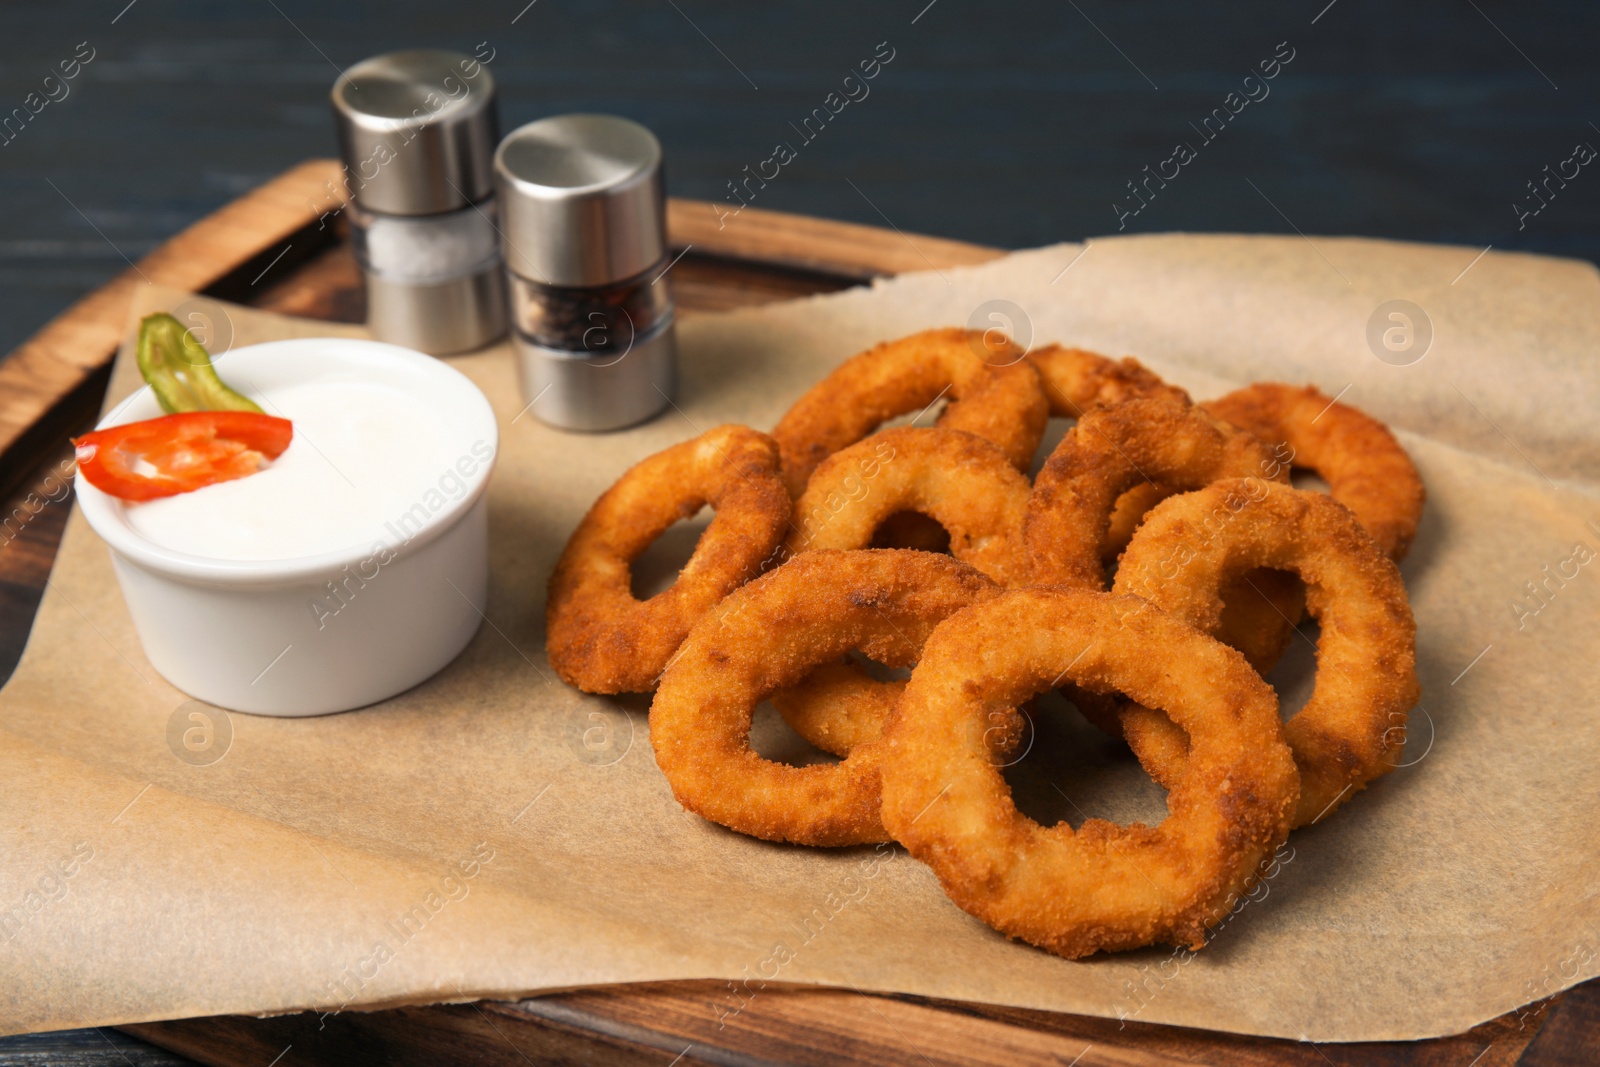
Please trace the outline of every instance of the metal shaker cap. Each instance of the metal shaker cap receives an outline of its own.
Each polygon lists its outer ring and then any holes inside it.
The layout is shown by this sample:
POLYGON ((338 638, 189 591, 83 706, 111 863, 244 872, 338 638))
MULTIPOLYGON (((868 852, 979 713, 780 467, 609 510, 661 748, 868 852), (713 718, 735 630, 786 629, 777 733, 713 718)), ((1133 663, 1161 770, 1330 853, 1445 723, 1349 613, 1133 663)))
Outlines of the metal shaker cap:
POLYGON ((503 257, 512 272, 531 281, 562 287, 604 286, 632 278, 659 261, 667 250, 661 144, 647 128, 624 118, 595 114, 572 114, 543 119, 515 129, 501 143, 493 159, 503 230, 503 257))
POLYGON ((493 192, 492 160, 498 132, 495 86, 487 67, 470 56, 442 50, 408 50, 373 57, 348 68, 335 82, 331 96, 350 192, 368 210, 397 215, 425 215, 460 209, 484 199, 493 192))

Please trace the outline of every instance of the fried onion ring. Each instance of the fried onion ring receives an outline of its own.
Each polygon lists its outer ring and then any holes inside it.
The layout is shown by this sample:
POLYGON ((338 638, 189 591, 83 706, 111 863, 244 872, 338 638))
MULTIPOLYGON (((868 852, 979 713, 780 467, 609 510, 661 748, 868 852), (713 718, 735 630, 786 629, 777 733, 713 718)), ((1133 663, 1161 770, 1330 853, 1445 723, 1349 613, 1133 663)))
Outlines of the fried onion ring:
POLYGON ((561 678, 589 693, 648 692, 694 624, 728 593, 762 571, 782 541, 792 504, 780 477, 777 445, 766 435, 743 426, 725 425, 651 456, 628 470, 591 508, 571 536, 550 579, 546 610, 547 654, 561 678), (691 517, 708 503, 717 512, 673 586, 641 603, 631 593, 630 563, 675 522, 691 517))
POLYGON ((1191 398, 1185 391, 1166 382, 1131 356, 1117 360, 1083 349, 1054 344, 1028 352, 1028 359, 1039 371, 1052 416, 1077 419, 1093 407, 1108 406, 1135 398, 1165 396, 1189 403, 1191 398))
MULTIPOLYGON (((1223 595, 1224 609, 1219 638, 1242 652, 1255 669, 1264 674, 1279 660, 1294 637, 1294 627, 1304 615, 1304 590, 1297 578, 1284 572, 1261 569, 1241 575, 1229 583, 1223 595)), ((1145 482, 1121 495, 1112 516, 1107 542, 1102 548, 1103 562, 1115 560, 1126 547, 1147 512, 1174 492, 1166 487, 1145 482)), ((1074 695, 1080 711, 1114 736, 1119 736, 1115 708, 1094 709, 1074 695)))
POLYGON ((805 678, 794 685, 772 692, 770 701, 783 719, 800 737, 821 750, 843 757, 859 746, 875 741, 880 737, 905 687, 903 680, 877 681, 847 662, 831 662, 819 665, 805 678))
POLYGON ((880 815, 879 743, 860 745, 838 764, 795 767, 762 759, 749 746, 753 708, 775 690, 798 682, 816 666, 857 649, 876 658, 921 642, 946 615, 999 592, 981 573, 951 558, 904 550, 839 551, 802 554, 735 592, 696 626, 664 674, 649 713, 650 736, 657 762, 684 808, 737 831, 764 839, 827 846, 887 841, 880 815))
MULTIPOLYGON (((1099 590, 1107 586, 1100 550, 1109 535, 1115 501, 1131 490, 1153 485, 1198 489, 1220 478, 1249 475, 1287 480, 1288 473, 1253 436, 1222 423, 1180 397, 1157 395, 1088 410, 1060 443, 1036 478, 1024 529, 1033 583, 1099 590)), ((1228 591, 1228 600, 1248 605, 1235 610, 1220 638, 1240 650, 1259 672, 1267 672, 1286 648, 1301 611, 1298 586, 1268 579, 1254 588, 1243 582, 1228 591), (1269 595, 1282 599, 1256 603, 1269 595)), ((1089 721, 1116 737, 1121 723, 1109 698, 1069 688, 1065 692, 1089 721)))
MULTIPOLYGON (((1092 351, 1053 344, 1027 353, 1040 375, 1052 417, 1079 419, 1093 407, 1109 406, 1135 398, 1164 396, 1186 405, 1192 401, 1186 391, 1168 383, 1130 356, 1117 361, 1092 351)), ((1109 563, 1124 548, 1145 512, 1174 490, 1145 482, 1128 490, 1117 502, 1102 555, 1109 563)))
MULTIPOLYGON (((1267 476, 1273 462, 1265 447, 1250 434, 1233 429, 1192 406, 1164 397, 1149 397, 1087 411, 1056 448, 1035 480, 1024 529, 1034 584, 1101 590, 1106 586, 1100 550, 1108 535, 1115 501, 1128 490, 1147 483, 1194 490, 1223 477, 1267 476)), ((1287 470, 1278 470, 1276 480, 1287 480, 1287 470)))
MULTIPOLYGON (((1151 512, 1123 556, 1115 591, 1135 593, 1206 632, 1216 633, 1222 613, 1217 590, 1232 577, 1259 566, 1293 572, 1306 583, 1308 611, 1322 624, 1317 654, 1318 670, 1311 699, 1284 727, 1302 779, 1294 826, 1315 822, 1394 765, 1391 758, 1403 744, 1406 719, 1419 694, 1415 665, 1415 625, 1399 571, 1348 509, 1327 496, 1257 479, 1220 481, 1202 490, 1170 498, 1151 512)), ((1158 711, 1132 705, 1121 713, 1124 736, 1149 773, 1168 788, 1183 779, 1189 745, 1182 727, 1158 711)))
POLYGON ((794 403, 772 432, 780 450, 785 481, 793 497, 800 497, 813 471, 828 456, 859 441, 890 419, 926 408, 948 394, 950 400, 938 422, 939 427, 969 432, 996 444, 1020 471, 1028 471, 1048 419, 1048 406, 1033 366, 1013 344, 997 350, 983 332, 947 328, 926 331, 880 344, 847 360, 794 403))
POLYGON ((943 428, 900 428, 882 431, 831 456, 818 467, 795 506, 787 547, 794 555, 816 549, 855 549, 870 546, 875 532, 889 516, 907 511, 922 512, 940 523, 950 534, 950 553, 1006 586, 1026 581, 1028 567, 1022 533, 1031 487, 998 447, 972 434, 943 428))
MULTIPOLYGON (((947 534, 951 554, 1003 584, 1025 581, 1027 570, 1021 531, 1031 487, 997 447, 971 434, 940 428, 904 428, 882 431, 831 456, 818 467, 796 505, 787 551, 796 555, 816 549, 859 549, 872 545, 888 520, 910 516, 925 517, 947 534)), ((774 693, 772 703, 796 733, 819 748, 841 756, 878 735, 904 683, 875 681, 851 664, 825 664, 803 681, 774 693)), ((883 662, 898 667, 914 666, 920 648, 903 649, 883 662)))
POLYGON ((1425 499, 1425 490, 1415 466, 1387 426, 1360 411, 1327 396, 1314 387, 1260 382, 1201 405, 1212 414, 1252 434, 1271 447, 1286 443, 1294 466, 1313 470, 1328 483, 1331 496, 1350 509, 1387 556, 1396 561, 1403 559, 1417 531, 1425 499))
POLYGON ((955 904, 1002 932, 1069 958, 1163 941, 1201 949, 1206 926, 1221 919, 1286 835, 1295 806, 1297 778, 1271 691, 1239 654, 1137 598, 1074 590, 1033 588, 1011 591, 953 614, 932 633, 882 742, 883 824, 917 858, 930 866, 955 904), (1168 797, 1169 817, 1155 827, 1088 820, 1076 832, 1065 822, 1046 828, 1019 813, 982 737, 990 716, 1058 683, 1064 677, 1085 688, 1121 691, 1168 712, 1196 738, 1189 772, 1173 785, 1168 797))
POLYGON ((1118 498, 1112 514, 1107 536, 1101 548, 1102 562, 1109 563, 1115 560, 1126 546, 1146 513, 1162 500, 1173 494, 1174 490, 1151 482, 1144 482, 1128 490, 1118 498))

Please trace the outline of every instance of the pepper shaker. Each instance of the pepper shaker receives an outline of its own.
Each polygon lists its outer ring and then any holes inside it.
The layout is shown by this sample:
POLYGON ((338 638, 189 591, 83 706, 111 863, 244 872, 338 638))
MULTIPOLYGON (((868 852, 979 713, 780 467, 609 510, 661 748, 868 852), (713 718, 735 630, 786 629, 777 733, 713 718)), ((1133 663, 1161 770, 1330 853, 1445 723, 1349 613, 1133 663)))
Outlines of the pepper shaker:
POLYGON ((377 339, 439 355, 476 349, 505 334, 507 318, 496 231, 492 161, 498 130, 495 87, 490 71, 475 59, 449 51, 412 50, 380 55, 351 66, 334 83, 332 101, 349 190, 354 251, 366 280, 369 328, 377 339))
POLYGON ((506 137, 494 155, 495 178, 504 221, 502 250, 509 283, 513 336, 525 401, 538 419, 566 430, 607 431, 637 424, 661 412, 672 401, 676 379, 674 305, 666 276, 665 198, 661 146, 649 129, 621 117, 574 113, 522 125, 506 137))

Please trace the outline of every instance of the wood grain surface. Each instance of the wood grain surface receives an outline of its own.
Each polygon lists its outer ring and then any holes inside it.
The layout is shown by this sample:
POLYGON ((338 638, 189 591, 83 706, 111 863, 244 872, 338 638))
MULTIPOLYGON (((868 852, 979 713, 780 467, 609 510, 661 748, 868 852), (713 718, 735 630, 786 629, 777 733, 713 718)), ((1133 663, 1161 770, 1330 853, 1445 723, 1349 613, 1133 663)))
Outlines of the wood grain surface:
MULTIPOLYGON (((608 987, 504 1003, 435 1006, 333 1016, 221 1017, 122 1027, 124 1036, 96 1029, 0 1040, 0 1066, 51 1063, 186 1063, 152 1045, 205 1064, 242 1065, 645 1063, 670 1064, 1003 1064, 1154 1065, 1224 1063, 1248 1067, 1361 1064, 1476 1067, 1594 1063, 1600 1042, 1600 981, 1590 983, 1537 1007, 1500 1017, 1455 1037, 1423 1042, 1319 1045, 1015 1009, 818 989, 763 990, 738 1016, 722 1021, 723 990, 718 983, 685 982, 608 987)), ((999 252, 959 242, 750 210, 719 228, 715 210, 703 203, 676 201, 670 214, 674 248, 687 251, 672 275, 685 314, 838 290, 874 275, 932 265, 942 269, 983 261, 999 252)), ((337 229, 308 214, 307 188, 320 187, 332 164, 314 160, 245 197, 256 212, 227 209, 187 230, 131 271, 281 312, 359 322, 364 312, 359 275, 337 229)), ((43 368, 29 395, 57 399, 12 437, 13 446, 39 424, 57 427, 34 447, 29 467, 4 503, 5 527, 0 546, 0 675, 10 675, 43 589, 71 502, 49 481, 71 462, 64 436, 90 421, 97 402, 94 374, 120 337, 128 280, 120 278, 121 296, 98 291, 35 336, 28 360, 0 363, 0 383, 19 382, 11 368, 43 368)))
POLYGON ((338 1016, 321 1028, 315 1014, 256 1020, 235 1017, 127 1027, 129 1033, 207 1063, 265 1063, 286 1050, 279 1067, 295 1064, 391 1064, 421 1067, 450 1058, 447 1052, 470 1048, 475 1062, 497 1065, 562 1062, 754 1065, 974 1067, 978 1065, 1055 1064, 1082 1067, 1151 1067, 1203 1063, 1259 1067, 1323 1067, 1340 1064, 1506 1067, 1516 1064, 1533 1034, 1531 1025, 1518 1030, 1514 1019, 1496 1020, 1456 1037, 1424 1043, 1311 1044, 1137 1024, 1122 1029, 1112 1020, 831 990, 779 992, 763 993, 723 1029, 717 1022, 726 992, 710 983, 672 983, 655 986, 617 987, 531 999, 512 1004, 494 1002, 338 1016))

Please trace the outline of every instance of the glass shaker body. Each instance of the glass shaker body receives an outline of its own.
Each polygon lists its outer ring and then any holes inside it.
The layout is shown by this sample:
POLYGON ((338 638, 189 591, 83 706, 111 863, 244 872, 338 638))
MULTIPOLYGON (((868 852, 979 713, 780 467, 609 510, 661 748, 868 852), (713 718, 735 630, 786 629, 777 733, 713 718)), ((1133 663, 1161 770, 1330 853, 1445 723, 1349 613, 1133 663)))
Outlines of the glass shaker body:
POLYGON ((368 300, 368 324, 376 338, 434 354, 470 351, 505 335, 507 312, 493 197, 478 204, 434 215, 393 215, 366 209, 353 200, 349 208, 353 251, 365 277, 368 300))
POLYGON ((676 391, 675 306, 664 271, 665 259, 633 278, 609 285, 580 287, 548 285, 509 273, 512 323, 523 389, 537 418, 564 428, 591 431, 613 430, 641 422, 662 411, 676 391))
POLYGON ((665 280, 658 277, 665 264, 657 264, 634 279, 604 286, 572 287, 548 285, 510 275, 513 322, 518 334, 533 344, 587 358, 617 356, 672 325, 675 315, 674 301, 665 280))

